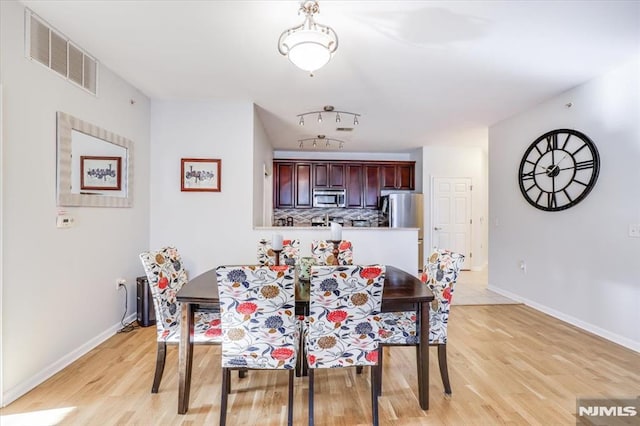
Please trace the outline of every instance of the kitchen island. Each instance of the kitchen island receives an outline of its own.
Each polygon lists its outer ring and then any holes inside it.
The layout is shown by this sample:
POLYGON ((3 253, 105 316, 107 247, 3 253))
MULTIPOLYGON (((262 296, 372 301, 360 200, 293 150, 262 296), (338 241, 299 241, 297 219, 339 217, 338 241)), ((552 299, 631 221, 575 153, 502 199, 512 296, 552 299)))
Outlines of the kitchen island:
MULTIPOLYGON (((413 274, 418 274, 419 265, 417 260, 418 252, 418 228, 359 227, 342 227, 342 239, 351 241, 353 245, 353 258, 355 264, 372 264, 377 263, 395 266, 413 274)), ((285 239, 300 239, 300 256, 311 256, 311 241, 319 239, 331 239, 331 232, 329 227, 317 227, 305 226, 279 227, 254 227, 254 233, 256 242, 262 238, 271 239, 274 234, 280 234, 285 239)))

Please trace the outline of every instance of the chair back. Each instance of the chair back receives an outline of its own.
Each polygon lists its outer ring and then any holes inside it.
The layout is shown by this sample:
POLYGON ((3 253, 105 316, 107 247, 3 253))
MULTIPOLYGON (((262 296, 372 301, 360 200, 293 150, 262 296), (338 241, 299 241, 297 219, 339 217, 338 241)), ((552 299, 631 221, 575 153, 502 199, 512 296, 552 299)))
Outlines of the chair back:
POLYGON ((456 281, 461 268, 465 259, 464 255, 447 250, 441 249, 436 249, 430 255, 424 268, 421 280, 427 284, 434 295, 434 300, 432 303, 430 311, 430 333, 429 340, 430 344, 445 344, 447 341, 447 329, 450 307, 456 281))
MULTIPOLYGON (((283 240, 283 248, 281 253, 280 253, 282 260, 281 264, 292 266, 297 264, 300 256, 299 253, 300 241, 297 239, 291 239, 289 240, 283 240)), ((274 252, 271 244, 271 240, 265 239, 260 239, 258 243, 257 254, 258 263, 261 265, 275 265, 275 257, 276 253, 274 252)))
POLYGON ((335 251, 335 246, 333 242, 325 240, 313 240, 311 246, 312 255, 315 259, 318 265, 353 265, 353 254, 351 241, 342 239, 338 245, 338 251, 337 262, 334 255, 335 251))
POLYGON ((223 333, 222 350, 222 367, 234 368, 277 369, 293 369, 296 363, 298 330, 295 312, 295 299, 294 266, 223 266, 216 268, 220 305, 221 324, 223 333))
POLYGON ((310 368, 326 368, 362 365, 376 365, 378 360, 378 325, 385 275, 385 265, 353 266, 313 266, 311 270, 310 303, 310 312, 306 326, 307 340, 307 360, 310 368))
POLYGON ((167 334, 172 330, 176 329, 180 320, 180 305, 176 298, 177 293, 180 289, 187 281, 187 275, 184 269, 180 255, 175 247, 164 247, 156 251, 152 251, 144 252, 139 255, 146 273, 153 300, 156 316, 156 325, 160 336, 163 333, 167 334))

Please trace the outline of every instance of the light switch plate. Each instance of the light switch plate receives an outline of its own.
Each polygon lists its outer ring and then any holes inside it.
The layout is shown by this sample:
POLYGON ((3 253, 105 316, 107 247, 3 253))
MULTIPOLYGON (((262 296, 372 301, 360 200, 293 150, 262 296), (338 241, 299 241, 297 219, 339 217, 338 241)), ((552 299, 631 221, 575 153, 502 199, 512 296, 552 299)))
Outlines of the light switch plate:
POLYGON ((640 224, 633 224, 629 225, 629 237, 636 238, 640 238, 640 224))

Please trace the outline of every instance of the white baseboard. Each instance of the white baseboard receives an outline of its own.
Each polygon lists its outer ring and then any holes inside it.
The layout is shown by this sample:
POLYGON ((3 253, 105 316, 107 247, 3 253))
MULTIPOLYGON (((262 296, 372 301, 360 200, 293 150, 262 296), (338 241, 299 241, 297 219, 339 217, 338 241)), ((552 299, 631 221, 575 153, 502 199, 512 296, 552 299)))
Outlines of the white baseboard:
MULTIPOLYGON (((3 393, 0 397, 0 407, 4 407, 19 398, 81 357, 97 346, 116 334, 116 332, 122 328, 122 324, 119 322, 71 352, 45 368, 30 378, 3 393)), ((127 324, 136 319, 136 312, 125 318, 124 323, 127 324)))
POLYGON ((487 288, 492 291, 514 300, 521 302, 528 306, 568 323, 601 337, 630 349, 636 352, 640 352, 640 342, 616 334, 592 324, 563 313, 505 290, 489 285, 487 288))

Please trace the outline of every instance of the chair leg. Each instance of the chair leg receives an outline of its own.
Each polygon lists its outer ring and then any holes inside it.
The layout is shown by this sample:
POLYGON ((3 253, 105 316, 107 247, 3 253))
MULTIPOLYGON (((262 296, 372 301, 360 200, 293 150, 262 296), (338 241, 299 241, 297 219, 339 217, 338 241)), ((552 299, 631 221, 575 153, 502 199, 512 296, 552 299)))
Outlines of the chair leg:
POLYGON ((157 394, 159 387, 163 374, 166 356, 166 342, 157 342, 157 353, 156 366, 152 388, 151 392, 157 394))
POLYGON ((294 376, 295 370, 289 370, 289 374, 288 395, 288 426, 293 426, 293 415, 294 381, 294 376))
POLYGON ((309 401, 308 405, 309 409, 308 418, 308 426, 314 426, 314 371, 313 367, 308 369, 309 385, 309 401))
POLYGON ((223 367, 222 370, 222 381, 221 396, 220 419, 220 426, 225 426, 226 424, 227 406, 229 389, 230 387, 230 369, 223 367))
POLYGON ((248 369, 241 369, 239 370, 238 371, 238 375, 241 379, 246 377, 247 375, 248 369))
POLYGON ((358 374, 362 374, 363 368, 363 366, 359 365, 357 366, 356 367, 356 373, 358 374))
POLYGON ((443 383, 444 389, 445 394, 450 395, 452 394, 448 373, 447 359, 446 352, 446 344, 438 344, 438 358, 440 371, 443 383))
POLYGON ((373 426, 378 426, 379 422, 378 417, 378 391, 377 393, 378 385, 378 378, 379 374, 380 364, 376 365, 372 365, 370 368, 371 372, 371 393, 372 415, 372 422, 373 426))

